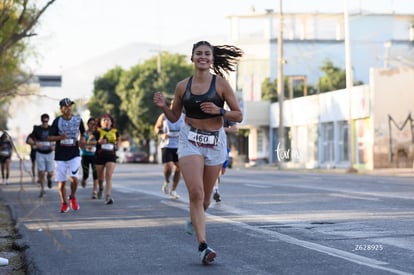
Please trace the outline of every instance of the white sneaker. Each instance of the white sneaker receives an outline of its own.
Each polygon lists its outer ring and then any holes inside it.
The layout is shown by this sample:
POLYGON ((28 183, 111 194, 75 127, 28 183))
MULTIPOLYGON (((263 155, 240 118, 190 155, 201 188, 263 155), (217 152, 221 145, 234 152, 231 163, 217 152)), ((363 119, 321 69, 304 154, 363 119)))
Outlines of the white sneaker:
POLYGON ((168 189, 169 191, 169 183, 168 182, 164 182, 162 186, 162 192, 166 194, 170 193, 169 192, 168 189))
POLYGON ((170 196, 172 199, 178 199, 181 197, 175 192, 177 191, 171 191, 170 196))
POLYGON ((203 264, 206 265, 210 264, 211 263, 215 260, 216 256, 216 252, 212 249, 208 247, 201 251, 200 254, 200 258, 203 264))

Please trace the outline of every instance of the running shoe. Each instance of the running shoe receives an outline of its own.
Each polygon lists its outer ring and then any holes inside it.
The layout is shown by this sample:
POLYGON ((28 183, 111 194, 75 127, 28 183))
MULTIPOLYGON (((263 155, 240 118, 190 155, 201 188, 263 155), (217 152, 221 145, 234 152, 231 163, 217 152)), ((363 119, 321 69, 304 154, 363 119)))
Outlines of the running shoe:
POLYGON ((91 198, 93 199, 97 199, 97 193, 95 192, 93 192, 91 198))
POLYGON ((83 188, 85 188, 87 183, 85 179, 82 179, 81 184, 83 188))
POLYGON ((170 196, 172 199, 178 199, 181 197, 175 192, 177 191, 171 191, 170 196))
POLYGON ((213 194, 213 198, 216 202, 220 202, 221 201, 221 197, 218 191, 215 191, 214 196, 213 194))
POLYGON ((98 199, 102 199, 103 191, 103 187, 102 189, 100 188, 98 192, 97 197, 98 199))
POLYGON ((75 197, 70 197, 72 198, 69 198, 71 209, 72 207, 72 210, 76 211, 80 209, 80 207, 78 203, 77 202, 75 197))
POLYGON ((164 182, 162 186, 162 192, 166 194, 170 193, 168 192, 169 188, 169 183, 168 182, 164 182))
POLYGON ((113 204, 114 202, 112 198, 110 197, 112 196, 107 196, 105 202, 106 205, 113 204))
POLYGON ((45 195, 45 191, 43 190, 41 190, 39 196, 39 198, 41 198, 45 195))
POLYGON ((60 211, 61 213, 65 213, 69 211, 69 205, 66 203, 62 203, 60 211))
POLYGON ((216 254, 216 252, 212 249, 208 247, 201 251, 200 254, 200 258, 203 264, 206 265, 210 264, 211 263, 215 260, 216 254))
POLYGON ((194 228, 193 226, 190 218, 189 217, 186 221, 185 228, 185 232, 190 235, 193 235, 194 233, 194 228))
POLYGON ((48 177, 47 180, 47 185, 50 190, 52 187, 52 181, 51 177, 48 177))

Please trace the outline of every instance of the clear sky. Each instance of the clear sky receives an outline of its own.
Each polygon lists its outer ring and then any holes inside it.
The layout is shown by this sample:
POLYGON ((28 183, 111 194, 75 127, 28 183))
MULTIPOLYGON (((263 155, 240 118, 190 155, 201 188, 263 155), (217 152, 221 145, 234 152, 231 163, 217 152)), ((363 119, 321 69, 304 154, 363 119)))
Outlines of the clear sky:
MULTIPOLYGON (((148 42, 160 45, 173 45, 201 35, 227 34, 229 26, 225 16, 231 14, 249 12, 253 6, 258 13, 268 8, 279 12, 280 0, 210 0, 206 1, 188 0, 153 0, 149 1, 129 0, 57 0, 46 12, 40 20, 40 24, 37 30, 38 35, 32 39, 32 44, 36 47, 39 54, 37 63, 29 62, 37 73, 45 73, 56 74, 67 68, 81 63, 86 60, 134 42, 148 42)), ((360 10, 369 11, 376 13, 394 11, 398 13, 409 13, 414 14, 414 0, 348 0, 349 12, 360 10)), ((345 0, 283 0, 283 12, 344 12, 345 0)))

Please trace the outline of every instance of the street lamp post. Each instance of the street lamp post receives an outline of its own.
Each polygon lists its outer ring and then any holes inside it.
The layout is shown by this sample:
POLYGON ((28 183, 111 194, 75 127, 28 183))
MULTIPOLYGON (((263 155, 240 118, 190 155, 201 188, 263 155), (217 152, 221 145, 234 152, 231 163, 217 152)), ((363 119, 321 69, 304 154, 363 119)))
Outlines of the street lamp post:
MULTIPOLYGON (((284 90, 283 67, 284 62, 283 53, 283 19, 282 4, 282 0, 280 0, 279 26, 278 41, 278 77, 277 84, 279 108, 279 126, 278 130, 279 140, 279 147, 283 152, 285 149, 285 137, 283 112, 284 90)), ((284 158, 279 158, 279 168, 283 168, 284 158)))
POLYGON ((354 167, 355 158, 355 154, 354 147, 355 147, 353 135, 352 114, 352 91, 353 81, 352 74, 351 53, 350 48, 349 25, 348 2, 348 0, 344 0, 344 17, 345 45, 346 79, 346 87, 349 97, 349 126, 348 132, 349 146, 349 150, 350 166, 348 172, 354 173, 358 171, 354 167))
POLYGON ((384 43, 385 53, 384 64, 384 68, 389 68, 390 54, 390 49, 392 45, 392 42, 390 41, 388 41, 384 43))

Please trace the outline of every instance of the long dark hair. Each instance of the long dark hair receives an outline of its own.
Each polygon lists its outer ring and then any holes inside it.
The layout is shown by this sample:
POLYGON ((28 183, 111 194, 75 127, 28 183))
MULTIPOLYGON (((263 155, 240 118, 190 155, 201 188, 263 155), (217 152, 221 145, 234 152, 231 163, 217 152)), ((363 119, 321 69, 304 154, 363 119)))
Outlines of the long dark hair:
POLYGON ((240 58, 245 53, 241 49, 235 46, 231 45, 224 45, 212 46, 209 42, 205 41, 200 41, 194 44, 193 43, 192 53, 192 57, 196 48, 202 45, 206 45, 212 49, 214 61, 212 70, 213 69, 214 73, 224 78, 224 74, 228 74, 231 71, 236 71, 236 66, 240 58))
POLYGON ((5 130, 0 137, 1 142, 2 141, 4 141, 8 140, 9 135, 8 134, 5 130))
POLYGON ((93 121, 96 122, 96 118, 92 117, 91 117, 87 120, 87 124, 88 124, 93 121))
POLYGON ((116 128, 114 119, 113 118, 111 115, 106 113, 107 114, 102 115, 99 119, 97 126, 101 128, 102 127, 101 122, 102 119, 105 118, 109 118, 111 122, 111 128, 116 128))

